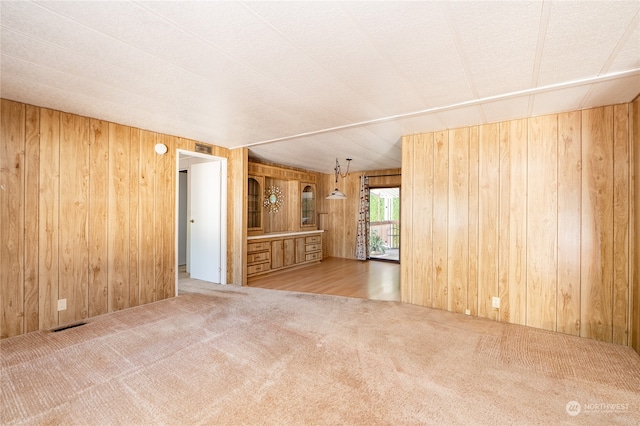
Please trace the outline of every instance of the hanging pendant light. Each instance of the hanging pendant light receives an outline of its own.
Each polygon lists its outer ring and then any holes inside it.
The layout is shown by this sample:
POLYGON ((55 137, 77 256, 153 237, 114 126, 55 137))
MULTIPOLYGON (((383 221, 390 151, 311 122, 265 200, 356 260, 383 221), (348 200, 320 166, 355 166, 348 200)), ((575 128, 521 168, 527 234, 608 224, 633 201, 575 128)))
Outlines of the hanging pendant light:
POLYGON ((350 165, 351 158, 346 159, 348 163, 347 170, 343 176, 340 172, 340 165, 336 157, 335 169, 334 167, 335 175, 335 183, 336 187, 325 199, 336 199, 340 200, 342 199, 346 199, 347 197, 343 192, 338 189, 338 176, 342 176, 343 180, 348 174, 350 165))
POLYGON ((328 199, 345 199, 347 198, 345 194, 341 191, 336 188, 325 198, 328 199))

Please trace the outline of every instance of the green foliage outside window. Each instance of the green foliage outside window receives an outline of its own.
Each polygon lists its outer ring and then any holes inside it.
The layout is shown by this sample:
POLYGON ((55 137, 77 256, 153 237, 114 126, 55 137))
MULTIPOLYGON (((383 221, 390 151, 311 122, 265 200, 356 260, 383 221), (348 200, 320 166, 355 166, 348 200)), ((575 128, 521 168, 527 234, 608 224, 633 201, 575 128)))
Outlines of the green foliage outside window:
POLYGON ((385 254, 384 242, 380 236, 378 235, 377 231, 373 230, 370 235, 369 248, 370 254, 376 255, 385 254))
MULTIPOLYGON (((373 193, 371 193, 370 198, 370 222, 377 222, 385 220, 384 209, 384 199, 373 193)), ((400 199, 397 197, 392 199, 392 213, 391 220, 400 220, 400 199)))

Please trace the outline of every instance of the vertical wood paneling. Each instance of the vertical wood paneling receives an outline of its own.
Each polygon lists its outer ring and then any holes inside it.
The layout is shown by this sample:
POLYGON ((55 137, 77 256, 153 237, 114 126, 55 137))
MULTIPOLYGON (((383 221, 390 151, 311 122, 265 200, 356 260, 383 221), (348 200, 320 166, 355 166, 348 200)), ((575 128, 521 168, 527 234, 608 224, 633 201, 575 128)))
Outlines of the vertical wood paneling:
POLYGON ((60 245, 59 260, 60 267, 59 274, 60 279, 58 295, 58 299, 66 299, 67 309, 59 312, 59 319, 61 323, 66 324, 88 317, 88 261, 89 245, 88 241, 89 173, 89 119, 71 114, 61 113, 60 118, 60 209, 65 212, 59 219, 59 227, 60 231, 59 240, 60 245))
MULTIPOLYGON (((246 256, 246 244, 247 230, 245 225, 246 221, 247 201, 246 196, 247 192, 248 160, 248 148, 237 149, 231 150, 229 154, 229 186, 227 236, 231 238, 232 244, 228 249, 227 253, 228 259, 228 283, 232 283, 240 285, 246 285, 246 270, 243 266, 246 256)), ((318 197, 325 193, 319 187, 318 190, 318 197)))
POLYGON ((478 269, 478 316, 494 319, 498 319, 498 311, 492 307, 492 297, 498 297, 498 240, 499 192, 499 126, 495 124, 479 126, 479 220, 480 226, 478 244, 479 242, 478 269))
POLYGON ((139 274, 140 238, 139 227, 140 223, 139 208, 139 187, 138 178, 140 175, 140 130, 132 127, 131 132, 131 139, 129 165, 129 171, 130 175, 129 182, 129 284, 129 306, 133 307, 140 305, 140 285, 139 274))
POLYGON ((287 230, 288 222, 288 211, 287 207, 291 204, 290 195, 288 189, 288 181, 269 177, 265 178, 265 191, 272 187, 279 188, 284 198, 282 208, 276 213, 270 213, 265 207, 263 212, 264 228, 265 233, 282 232, 287 230))
MULTIPOLYGON (((344 257, 355 257, 357 233, 357 227, 359 207, 359 202, 354 202, 352 203, 344 203, 345 209, 346 228, 343 233, 344 237, 343 243, 343 247, 345 247, 344 257)), ((359 174, 355 174, 349 175, 350 179, 344 179, 345 188, 348 194, 355 194, 350 199, 359 200, 360 184, 359 174)))
POLYGON ((581 224, 581 112, 571 112, 558 115, 558 280, 557 303, 557 331, 568 334, 579 335, 580 331, 580 294, 581 290, 580 277, 581 261, 580 256, 581 224))
MULTIPOLYGON (((339 215, 338 207, 342 205, 338 204, 338 200, 327 200, 323 198, 322 201, 324 207, 323 211, 327 213, 326 219, 327 223, 327 229, 323 235, 325 235, 327 244, 326 247, 327 252, 330 256, 341 257, 336 248, 339 234, 337 227, 339 215)), ((323 193, 324 196, 335 188, 334 177, 329 175, 324 175, 325 186, 328 190, 323 193)))
MULTIPOLYGON (((418 232, 418 229, 414 230, 414 223, 413 219, 417 216, 417 212, 414 212, 414 198, 418 202, 416 194, 413 193, 414 183, 414 178, 419 176, 414 163, 414 158, 417 153, 419 148, 414 148, 419 145, 416 136, 406 136, 402 138, 402 163, 405 173, 401 176, 402 181, 401 202, 402 208, 400 212, 401 216, 401 236, 400 243, 402 252, 414 253, 414 242, 412 237, 414 232, 418 232)), ((422 286, 414 284, 414 260, 409 262, 402 262, 400 270, 401 301, 405 303, 421 304, 413 294, 413 290, 423 289, 421 293, 426 293, 422 286)))
POLYGON ((630 231, 631 239, 634 243, 630 245, 630 300, 631 298, 630 344, 637 353, 640 354, 640 249, 638 246, 640 243, 640 97, 637 97, 634 102, 630 105, 630 127, 631 131, 630 140, 630 158, 633 159, 633 167, 630 168, 630 180, 632 183, 630 186, 630 196, 633 201, 630 216, 630 231))
POLYGON ((605 107, 438 133, 431 146, 423 141, 433 133, 403 138, 403 185, 412 185, 403 192, 402 208, 412 207, 402 220, 412 225, 402 236, 412 241, 411 246, 403 245, 401 263, 406 271, 411 270, 410 283, 402 283, 402 292, 411 291, 411 303, 429 305, 420 297, 433 289, 433 306, 458 311, 455 283, 460 265, 466 260, 458 246, 461 239, 459 213, 463 199, 460 195, 460 174, 468 173, 467 221, 462 226, 468 230, 468 273, 467 306, 471 314, 576 335, 640 347, 640 324, 640 300, 637 275, 637 204, 635 171, 638 167, 635 149, 640 137, 635 131, 640 114, 635 111, 635 104, 605 107), (468 170, 460 161, 457 137, 468 130, 468 170), (501 310, 491 309, 491 296, 500 295, 501 310), (433 201, 432 215, 424 212, 419 203, 433 201), (430 257, 434 269, 427 271, 418 265, 430 257), (442 266, 442 248, 448 248, 448 262, 442 266), (424 163, 433 163, 432 174, 424 163))
MULTIPOLYGON (((334 257, 345 257, 344 242, 344 230, 346 226, 345 221, 346 221, 345 216, 344 203, 339 200, 325 200, 329 214, 329 244, 328 248, 334 257)), ((332 190, 336 187, 333 176, 327 175, 327 180, 331 181, 328 187, 332 190)), ((344 192, 346 189, 343 184, 340 189, 344 192)))
POLYGON ((527 325, 548 330, 556 330, 557 259, 557 115, 529 118, 528 177, 527 239, 528 243, 527 256, 527 325))
MULTIPOLYGON (((175 295, 175 172, 176 148, 193 149, 194 142, 129 127, 1 99, 0 147, 2 196, 0 211, 0 333, 2 337, 69 324, 81 319, 175 295), (153 147, 158 139, 169 147, 168 155, 158 157, 153 147), (66 299, 67 309, 58 312, 58 299, 66 299)), ((237 173, 228 180, 229 186, 242 195, 247 149, 239 167, 240 179, 236 186, 237 173)), ((230 257, 229 269, 241 277, 243 255, 235 255, 230 257)), ((229 234, 242 243, 242 229, 236 230, 230 220, 229 234)), ((215 156, 229 157, 229 149, 213 146, 215 156)), ((234 199, 230 198, 228 216, 234 217, 234 199)))
POLYGON ((2 113, 0 135, 0 240, 0 257, 4 263, 0 271, 0 311, 2 315, 0 319, 0 334, 1 338, 22 334, 24 330, 24 268, 25 194, 25 105, 13 102, 2 100, 2 113))
POLYGON ((297 230, 301 229, 301 211, 300 207, 301 203, 301 194, 300 181, 292 180, 286 183, 286 197, 288 200, 286 211, 287 211, 287 222, 285 230, 297 230))
POLYGON ((139 267, 140 294, 139 299, 140 305, 156 301, 156 235, 155 200, 156 178, 155 168, 156 154, 154 148, 156 141, 156 133, 140 130, 140 168, 138 181, 139 189, 139 209, 140 219, 139 223, 140 245, 139 252, 145 254, 140 258, 139 267))
POLYGON ((155 155, 156 176, 155 215, 156 261, 156 296, 158 301, 172 296, 175 290, 173 275, 175 268, 175 258, 171 256, 174 244, 175 245, 172 232, 173 228, 175 205, 172 201, 175 191, 174 178, 175 161, 169 153, 173 152, 174 144, 174 137, 158 134, 156 142, 165 144, 168 148, 168 153, 164 155, 155 155))
POLYGON ((449 233, 448 242, 448 310, 459 313, 464 313, 467 305, 467 289, 469 278, 469 216, 469 128, 463 128, 449 131, 449 197, 448 220, 449 233))
POLYGON ((582 158, 583 171, 582 180, 582 225, 581 256, 581 336, 607 341, 612 341, 613 240, 613 143, 613 107, 604 107, 582 111, 582 139, 583 143, 582 158))
POLYGON ((39 329, 48 329, 58 325, 58 313, 57 309, 59 274, 59 228, 60 204, 59 200, 60 182, 60 112, 41 108, 40 117, 40 152, 39 207, 39 262, 38 271, 39 293, 39 329))
POLYGON ((88 301, 89 317, 108 313, 108 230, 109 170, 109 124, 103 121, 92 119, 90 125, 90 136, 89 221, 89 262, 88 301))
POLYGON ((433 215, 433 271, 434 275, 432 292, 433 298, 433 307, 441 309, 448 309, 448 232, 449 228, 448 221, 448 213, 449 191, 448 183, 449 167, 449 149, 448 132, 435 132, 434 137, 434 182, 433 215))
POLYGON ((109 191, 108 232, 109 238, 108 243, 109 265, 108 277, 109 283, 108 310, 112 312, 129 307, 129 239, 130 235, 129 204, 129 181, 130 127, 109 123, 109 191))
POLYGON ((613 274, 613 288, 612 339, 613 343, 627 345, 628 339, 629 291, 629 209, 630 205, 629 192, 630 184, 629 175, 629 146, 628 105, 614 105, 613 120, 613 200, 613 274))
POLYGON ((499 198, 498 231, 499 235, 498 246, 498 295, 501 301, 500 308, 498 311, 500 321, 511 322, 510 284, 510 246, 511 240, 510 236, 511 182, 511 163, 510 140, 510 122, 503 122, 499 124, 499 154, 500 158, 499 169, 499 198))
POLYGON ((38 242, 39 230, 39 211, 38 200, 39 194, 37 190, 39 183, 40 125, 40 109, 30 105, 26 105, 25 156, 25 188, 24 265, 24 333, 39 330, 39 293, 38 270, 39 246, 38 242))
POLYGON ((176 210, 176 204, 175 200, 176 190, 176 158, 175 153, 176 137, 163 135, 166 144, 168 148, 168 153, 163 156, 165 161, 164 164, 163 182, 165 190, 163 190, 165 219, 162 226, 165 226, 163 247, 164 245, 163 260, 164 265, 163 272, 163 294, 164 298, 175 297, 175 269, 177 261, 175 256, 176 242, 175 238, 176 232, 175 228, 176 222, 175 214, 176 210))
MULTIPOLYGON (((508 133, 509 161, 509 209, 508 218, 509 224, 508 233, 508 285, 506 305, 509 311, 501 305, 501 318, 505 321, 522 325, 526 324, 527 270, 527 200, 528 168, 527 164, 528 146, 528 126, 527 119, 510 121, 501 127, 504 131, 508 133)), ((507 238, 501 234, 501 238, 507 238)))
MULTIPOLYGON (((415 149, 413 153, 414 181, 417 188, 422 188, 427 190, 413 191, 413 211, 418 219, 413 221, 412 226, 410 230, 414 253, 416 258, 413 264, 412 277, 414 298, 412 303, 433 307, 433 250, 432 235, 433 213, 433 155, 434 137, 433 133, 415 136, 415 149), (413 238, 419 234, 422 238, 413 238)), ((406 187, 403 181, 402 190, 414 188, 412 186, 406 187)), ((401 230, 405 227, 405 223, 401 220, 401 230)))
MULTIPOLYGON (((164 275, 163 270, 164 266, 164 237, 166 214, 166 209, 163 194, 165 186, 164 176, 166 156, 154 154, 155 186, 153 201, 155 203, 154 208, 155 222, 154 226, 155 258, 155 266, 154 270, 155 276, 155 294, 156 300, 160 300, 164 299, 164 275)), ((167 143, 161 135, 157 135, 156 143, 167 143)))
POLYGON ((479 137, 479 126, 474 126, 470 128, 469 151, 469 279, 467 299, 467 309, 469 309, 469 315, 478 316, 478 260, 479 246, 478 242, 479 234, 479 137))

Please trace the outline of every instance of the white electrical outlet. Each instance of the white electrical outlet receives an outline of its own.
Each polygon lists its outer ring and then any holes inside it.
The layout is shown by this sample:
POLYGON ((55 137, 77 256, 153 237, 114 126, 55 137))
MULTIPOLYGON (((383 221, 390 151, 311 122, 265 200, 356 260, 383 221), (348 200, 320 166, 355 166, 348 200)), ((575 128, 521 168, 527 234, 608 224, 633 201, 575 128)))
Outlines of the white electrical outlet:
POLYGON ((492 297, 492 308, 500 309, 500 298, 498 297, 492 297))
POLYGON ((58 302, 57 310, 59 311, 63 311, 67 309, 67 299, 59 299, 58 302))
POLYGON ((468 309, 465 310, 465 315, 470 315, 470 310, 468 309))

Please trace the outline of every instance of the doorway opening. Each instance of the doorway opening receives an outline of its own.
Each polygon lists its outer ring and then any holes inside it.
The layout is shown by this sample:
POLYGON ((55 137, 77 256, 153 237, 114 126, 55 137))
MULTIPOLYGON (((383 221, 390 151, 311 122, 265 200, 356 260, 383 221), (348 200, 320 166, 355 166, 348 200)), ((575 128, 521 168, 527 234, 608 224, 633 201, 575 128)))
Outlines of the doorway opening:
POLYGON ((399 263, 400 257, 400 187, 390 187, 388 188, 370 188, 370 194, 369 199, 370 203, 369 216, 370 233, 369 238, 369 256, 371 260, 379 260, 390 261, 399 263))
POLYGON ((179 291, 180 279, 195 279, 209 283, 226 284, 227 194, 227 159, 189 151, 177 150, 176 215, 176 295, 179 291))

